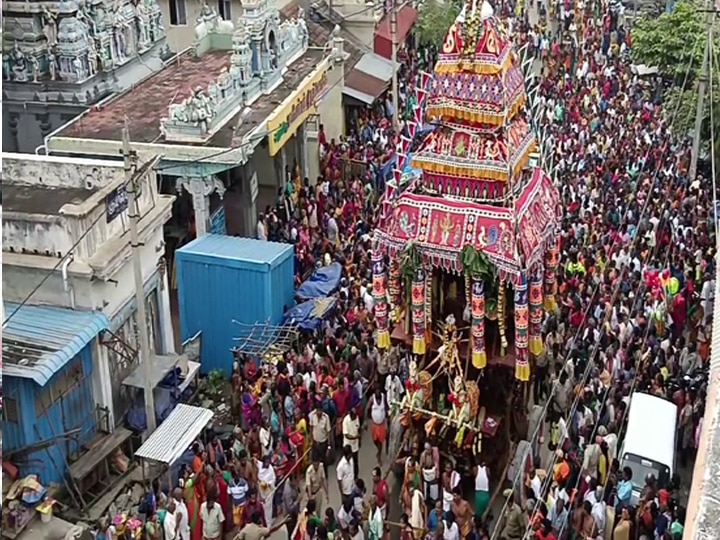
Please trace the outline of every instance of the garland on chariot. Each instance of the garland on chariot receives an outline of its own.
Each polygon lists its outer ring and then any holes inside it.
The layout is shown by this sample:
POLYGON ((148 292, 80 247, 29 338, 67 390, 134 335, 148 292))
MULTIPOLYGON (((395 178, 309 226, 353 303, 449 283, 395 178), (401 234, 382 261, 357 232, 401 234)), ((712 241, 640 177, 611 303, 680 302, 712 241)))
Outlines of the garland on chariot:
POLYGON ((372 254, 372 278, 378 348, 388 349, 398 327, 406 327, 413 358, 404 398, 392 404, 401 427, 420 426, 427 440, 445 440, 456 453, 481 454, 484 422, 477 381, 467 379, 470 365, 481 377, 487 366, 508 355, 514 355, 514 378, 522 384, 530 380, 530 357, 543 353, 541 327, 545 310, 556 310, 556 275, 559 260, 557 237, 561 216, 558 192, 548 174, 531 162, 537 143, 526 110, 525 77, 509 36, 487 2, 469 0, 446 35, 433 73, 419 75, 414 120, 407 128, 413 138, 426 120, 435 128, 420 141, 402 138, 397 149, 398 160, 394 178, 389 182, 381 204, 381 215, 372 254), (464 302, 462 313, 436 313, 447 299, 464 302), (446 299, 442 283, 446 276, 462 276, 464 295, 453 282, 446 299), (497 326, 497 346, 488 346, 486 329, 497 326), (460 317, 469 324, 463 329, 456 325, 460 317), (509 337, 508 324, 515 328, 509 337))

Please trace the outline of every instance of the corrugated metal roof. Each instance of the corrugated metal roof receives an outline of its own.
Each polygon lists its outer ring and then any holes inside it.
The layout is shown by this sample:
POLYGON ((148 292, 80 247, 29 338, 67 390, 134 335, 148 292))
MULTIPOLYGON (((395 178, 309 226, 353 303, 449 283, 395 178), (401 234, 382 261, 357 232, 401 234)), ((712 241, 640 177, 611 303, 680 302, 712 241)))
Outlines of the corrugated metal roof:
POLYGON ((170 465, 178 460, 213 418, 214 412, 208 409, 179 403, 160 426, 136 452, 134 457, 170 465))
POLYGON ((372 104, 382 93, 387 88, 388 83, 374 76, 355 68, 348 73, 345 77, 345 84, 343 93, 361 101, 367 104, 372 104))
POLYGON ((377 79, 388 82, 392 79, 394 71, 394 65, 392 61, 387 59, 380 55, 370 52, 368 52, 363 55, 354 68, 377 79))
POLYGON ((246 261, 251 263, 272 265, 278 259, 287 257, 289 251, 291 257, 294 250, 292 244, 265 241, 249 238, 243 238, 224 235, 209 234, 196 239, 178 250, 180 252, 246 261))
POLYGON ((38 385, 44 385, 102 331, 108 327, 110 321, 102 312, 79 311, 49 306, 34 306, 3 303, 5 316, 10 318, 3 326, 2 335, 3 374, 7 376, 33 379, 38 385))

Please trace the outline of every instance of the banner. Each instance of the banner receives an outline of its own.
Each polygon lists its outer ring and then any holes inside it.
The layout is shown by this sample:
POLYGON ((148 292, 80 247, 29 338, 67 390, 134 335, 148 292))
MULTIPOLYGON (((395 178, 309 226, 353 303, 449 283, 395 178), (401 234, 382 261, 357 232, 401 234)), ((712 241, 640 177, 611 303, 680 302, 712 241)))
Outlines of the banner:
POLYGON ((295 91, 275 110, 267 121, 269 155, 276 155, 310 115, 317 113, 317 101, 328 89, 327 76, 330 64, 325 60, 320 66, 303 80, 295 91))

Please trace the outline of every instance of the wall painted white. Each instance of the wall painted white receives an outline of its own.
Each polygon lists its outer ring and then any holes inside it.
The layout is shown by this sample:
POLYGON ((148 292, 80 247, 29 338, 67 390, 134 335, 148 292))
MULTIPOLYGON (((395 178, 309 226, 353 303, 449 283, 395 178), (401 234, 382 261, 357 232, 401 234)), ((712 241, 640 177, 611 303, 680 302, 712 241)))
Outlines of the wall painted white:
MULTIPOLYGON (((179 52, 193 45, 194 38, 194 30, 205 0, 159 0, 159 4, 162 11, 167 33, 167 42, 172 51, 179 52), (171 25, 170 8, 171 4, 183 5, 186 15, 186 24, 176 25, 171 25)), ((236 24, 243 13, 241 0, 229 0, 230 18, 236 24)), ((274 4, 277 9, 281 10, 293 0, 276 0, 268 3, 274 4)), ((220 14, 219 8, 220 0, 211 1, 207 4, 220 14)))
MULTIPOLYGON (((86 187, 95 190, 84 200, 64 205, 56 215, 40 215, 6 211, 3 219, 2 297, 3 301, 102 311, 111 320, 126 319, 134 313, 135 308, 128 312, 127 305, 134 300, 134 284, 127 210, 107 224, 105 210, 105 195, 124 184, 124 173, 121 162, 13 154, 2 154, 4 183, 31 187, 41 185, 51 197, 53 189, 86 187), (51 253, 65 255, 76 242, 72 261, 67 268, 67 284, 63 279, 61 268, 55 269, 60 257, 27 253, 33 250, 43 251, 43 246, 52 246, 51 253), (44 278, 44 284, 33 292, 44 278)), ((158 286, 149 293, 157 296, 158 348, 162 353, 174 352, 174 339, 166 275, 158 276, 159 264, 164 255, 163 226, 170 216, 174 196, 158 194, 155 172, 144 177, 139 202, 142 217, 138 226, 141 245, 139 251, 144 283, 157 282, 158 286)), ((114 390, 120 382, 112 379, 109 363, 112 357, 105 346, 95 345, 93 389, 96 402, 112 411, 114 390)))

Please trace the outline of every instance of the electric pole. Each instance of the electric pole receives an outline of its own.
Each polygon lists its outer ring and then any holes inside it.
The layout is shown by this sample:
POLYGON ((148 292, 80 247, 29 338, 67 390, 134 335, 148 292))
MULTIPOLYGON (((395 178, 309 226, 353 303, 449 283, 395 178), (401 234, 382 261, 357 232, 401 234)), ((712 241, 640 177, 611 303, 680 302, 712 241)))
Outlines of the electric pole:
MULTIPOLYGON (((137 155, 130 147, 130 140, 129 131, 126 124, 122 133, 124 166, 128 207, 129 226, 136 301, 137 306, 136 321, 139 334, 138 356, 143 370, 144 388, 144 398, 147 428, 146 432, 148 436, 156 430, 156 424, 151 356, 147 323, 143 275, 140 249, 142 245, 139 240, 138 231, 138 224, 140 220, 140 209, 138 198, 143 178, 154 164, 150 163, 143 165, 140 170, 136 170, 137 155)), ((160 158, 156 158, 151 162, 156 162, 160 158)))
POLYGON ((694 181, 697 171, 697 164, 699 156, 701 134, 705 105, 705 99, 708 87, 709 77, 709 65, 712 60, 713 48, 713 29, 714 19, 716 12, 709 0, 706 0, 705 4, 706 14, 706 41, 704 49, 701 71, 698 88, 698 97, 691 155, 691 161, 689 167, 689 178, 691 182, 694 181))
POLYGON ((392 91, 393 119, 393 126, 395 130, 399 130, 399 113, 398 109, 399 105, 398 88, 398 80, 397 51, 398 47, 397 30, 397 0, 390 0, 391 4, 390 19, 391 47, 391 60, 393 64, 392 91))

